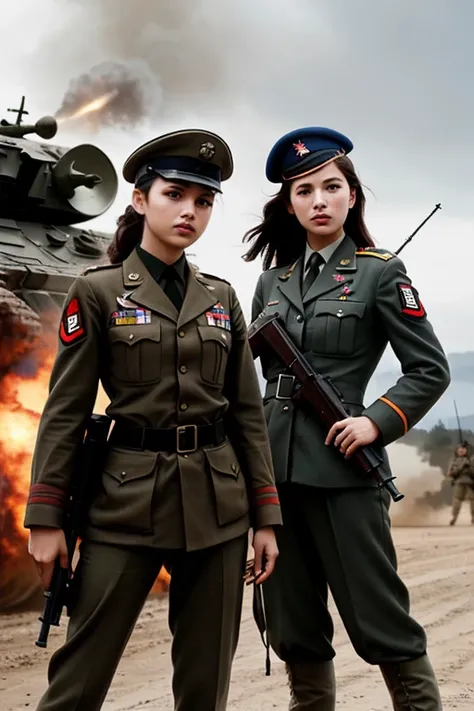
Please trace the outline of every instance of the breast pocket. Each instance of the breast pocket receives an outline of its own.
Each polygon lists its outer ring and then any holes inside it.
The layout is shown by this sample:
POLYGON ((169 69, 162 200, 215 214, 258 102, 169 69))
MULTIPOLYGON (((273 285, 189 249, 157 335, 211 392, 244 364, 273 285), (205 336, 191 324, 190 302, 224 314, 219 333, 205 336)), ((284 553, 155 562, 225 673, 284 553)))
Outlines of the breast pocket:
POLYGON ((201 378, 207 384, 215 386, 221 386, 224 384, 225 372, 232 339, 230 332, 219 327, 211 326, 198 326, 198 329, 201 342, 201 378))
POLYGON ((152 533, 152 507, 157 467, 158 455, 152 452, 146 452, 117 448, 112 448, 109 452, 102 476, 99 492, 92 505, 89 514, 90 523, 96 527, 121 531, 131 531, 143 534, 152 533))
POLYGON ((356 345, 357 332, 366 310, 366 303, 362 302, 335 300, 321 300, 316 302, 312 317, 307 321, 306 332, 309 350, 326 355, 349 355, 353 353, 356 345))
POLYGON ((159 321, 152 324, 128 326, 118 326, 110 328, 108 333, 110 352, 110 372, 112 379, 120 383, 138 385, 147 385, 161 380, 162 360, 161 325, 159 321))

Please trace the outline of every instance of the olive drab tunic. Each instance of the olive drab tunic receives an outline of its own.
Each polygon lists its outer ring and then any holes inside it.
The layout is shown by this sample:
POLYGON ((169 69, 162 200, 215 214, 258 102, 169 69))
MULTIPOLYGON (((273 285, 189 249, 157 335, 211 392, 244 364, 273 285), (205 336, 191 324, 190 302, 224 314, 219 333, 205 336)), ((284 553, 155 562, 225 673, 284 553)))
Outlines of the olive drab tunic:
MULTIPOLYGON (((318 372, 329 377, 342 395, 351 416, 366 415, 374 421, 381 433, 380 450, 388 469, 388 460, 381 445, 387 445, 403 435, 425 415, 449 384, 450 378, 446 357, 428 319, 417 293, 406 274, 403 262, 391 253, 376 249, 357 250, 353 241, 346 235, 303 298, 301 294, 302 258, 290 268, 272 268, 261 275, 256 289, 252 312, 253 321, 261 313, 279 313, 287 331, 318 372), (366 387, 389 342, 401 364, 403 374, 396 384, 369 406, 363 404, 366 387)), ((277 483, 288 481, 321 487, 369 486, 371 482, 355 472, 352 466, 337 452, 324 444, 324 436, 315 436, 315 422, 289 401, 276 399, 277 379, 283 368, 276 358, 269 356, 262 360, 263 375, 268 382, 265 394, 265 406, 277 483)))
POLYGON ((84 425, 92 410, 100 380, 111 402, 106 413, 114 420, 134 426, 152 428, 169 428, 185 425, 206 425, 223 417, 227 437, 222 444, 187 453, 138 451, 115 445, 111 446, 89 515, 88 540, 108 543, 199 550, 244 534, 252 523, 256 528, 281 522, 259 386, 248 342, 244 318, 234 290, 228 283, 190 268, 184 302, 179 314, 134 251, 123 264, 93 268, 75 280, 67 299, 61 324, 58 356, 52 372, 49 396, 41 419, 32 468, 32 482, 24 525, 60 527, 66 493, 71 479, 76 449, 82 438, 84 425), (126 318, 130 308, 134 318, 126 318))

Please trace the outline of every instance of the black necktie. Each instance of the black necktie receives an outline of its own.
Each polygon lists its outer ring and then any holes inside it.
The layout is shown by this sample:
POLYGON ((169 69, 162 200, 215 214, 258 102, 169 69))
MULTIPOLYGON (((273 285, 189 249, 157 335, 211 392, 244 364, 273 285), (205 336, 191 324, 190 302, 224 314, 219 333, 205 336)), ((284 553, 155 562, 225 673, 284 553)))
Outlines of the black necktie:
POLYGON ((319 274, 321 266, 326 262, 319 252, 313 252, 310 257, 308 261, 306 272, 303 283, 302 288, 302 296, 304 297, 312 284, 319 274))
POLYGON ((163 272, 161 281, 163 290, 167 296, 179 312, 181 309, 183 301, 183 294, 179 287, 178 282, 179 277, 173 266, 168 266, 163 272))

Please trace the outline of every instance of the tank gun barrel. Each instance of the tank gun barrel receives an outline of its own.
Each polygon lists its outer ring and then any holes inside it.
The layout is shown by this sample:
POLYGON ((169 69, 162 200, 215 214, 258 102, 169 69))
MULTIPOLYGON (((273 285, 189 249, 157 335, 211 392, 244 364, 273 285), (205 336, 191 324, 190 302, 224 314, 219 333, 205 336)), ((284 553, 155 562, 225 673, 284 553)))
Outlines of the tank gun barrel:
POLYGON ((22 138, 26 135, 31 134, 36 134, 43 139, 48 139, 52 138, 56 135, 58 128, 58 124, 55 118, 51 116, 44 116, 38 120, 35 124, 30 124, 20 125, 16 124, 12 125, 5 121, 0 121, 0 135, 13 137, 16 138, 22 138))

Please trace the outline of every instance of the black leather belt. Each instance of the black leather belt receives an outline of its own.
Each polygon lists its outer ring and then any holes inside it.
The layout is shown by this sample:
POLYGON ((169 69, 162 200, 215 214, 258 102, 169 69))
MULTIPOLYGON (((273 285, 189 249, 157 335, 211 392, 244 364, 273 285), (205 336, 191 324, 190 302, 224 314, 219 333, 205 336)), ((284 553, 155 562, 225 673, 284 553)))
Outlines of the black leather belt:
POLYGON ((121 422, 116 422, 110 437, 110 444, 131 449, 181 453, 192 453, 205 446, 216 446, 222 443, 226 438, 223 419, 210 424, 197 426, 192 424, 169 428, 140 428, 121 422))

